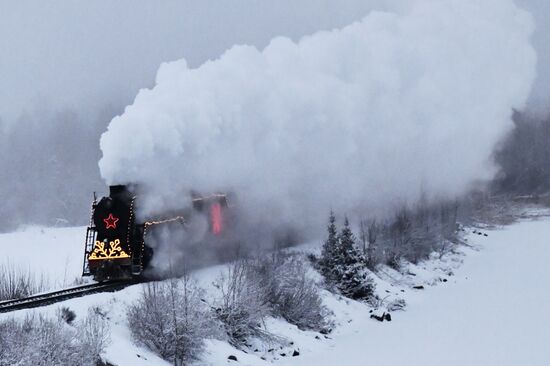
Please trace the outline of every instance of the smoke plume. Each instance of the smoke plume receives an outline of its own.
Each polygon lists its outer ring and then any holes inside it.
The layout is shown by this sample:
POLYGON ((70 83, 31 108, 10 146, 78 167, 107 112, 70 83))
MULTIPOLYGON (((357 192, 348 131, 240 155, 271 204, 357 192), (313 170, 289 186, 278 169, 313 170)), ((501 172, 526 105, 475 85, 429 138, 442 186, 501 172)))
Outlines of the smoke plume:
POLYGON ((319 227, 329 209, 348 214, 365 209, 376 210, 398 201, 414 202, 423 191, 434 196, 451 197, 462 194, 477 182, 493 178, 495 168, 490 157, 495 145, 512 127, 511 116, 513 108, 521 109, 527 100, 535 74, 536 55, 529 41, 534 28, 531 16, 509 0, 430 0, 417 3, 405 13, 373 12, 360 21, 339 29, 315 33, 296 42, 284 37, 275 38, 262 50, 246 45, 234 46, 217 59, 192 69, 184 59, 160 65, 154 88, 141 90, 122 115, 114 118, 101 139, 102 158, 99 163, 102 176, 110 184, 138 183, 147 188, 147 203, 142 208, 142 215, 162 207, 184 205, 191 189, 203 192, 231 191, 237 195, 239 207, 260 222, 319 227))

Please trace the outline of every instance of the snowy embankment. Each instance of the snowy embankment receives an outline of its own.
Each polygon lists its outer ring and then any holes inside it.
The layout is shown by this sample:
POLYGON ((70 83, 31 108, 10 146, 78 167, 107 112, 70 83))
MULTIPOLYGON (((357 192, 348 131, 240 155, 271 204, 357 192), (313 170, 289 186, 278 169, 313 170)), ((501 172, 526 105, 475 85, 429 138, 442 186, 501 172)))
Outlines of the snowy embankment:
MULTIPOLYGON (((550 219, 525 221, 497 230, 485 231, 488 237, 471 233, 466 236, 470 247, 461 247, 460 252, 410 267, 402 274, 385 268, 377 279, 377 293, 387 302, 401 297, 408 303, 405 311, 392 312, 392 321, 380 323, 371 319, 368 306, 324 292, 325 303, 335 314, 336 329, 328 336, 312 332, 303 332, 279 319, 269 319, 266 325, 268 330, 287 340, 284 348, 272 344, 259 346, 257 352, 242 353, 222 341, 209 341, 201 364, 212 365, 232 364, 263 365, 273 362, 282 365, 363 365, 367 363, 379 365, 526 365, 533 366, 550 364, 550 355, 545 347, 550 337, 550 313, 544 307, 550 299, 550 271, 546 268, 550 254, 550 219), (235 355, 239 361, 228 361, 228 355, 235 355), (424 284, 424 290, 411 287, 424 284), (295 350, 300 356, 291 357, 295 350)), ((66 283, 80 273, 83 228, 68 229, 33 229, 19 233, 0 235, 0 246, 3 250, 1 262, 23 263, 38 271, 47 270, 47 275, 58 283, 66 283)), ((99 294, 67 301, 61 304, 74 310, 78 317, 84 317, 89 306, 98 306, 108 314, 112 332, 110 345, 106 351, 106 359, 114 365, 169 365, 153 354, 132 344, 125 316, 125 307, 139 295, 140 286, 133 286, 115 294, 99 294)), ((194 277, 207 288, 225 267, 218 266, 195 272, 194 277)), ((55 304, 37 310, 52 316, 61 305, 55 304)), ((0 320, 12 316, 21 317, 30 311, 24 310, 9 314, 0 314, 0 320)))
POLYGON ((409 305, 405 312, 394 313, 394 321, 387 323, 372 322, 363 305, 339 306, 339 314, 352 322, 337 329, 332 340, 324 341, 325 347, 317 347, 297 360, 290 360, 284 365, 337 365, 344 361, 344 365, 362 365, 366 362, 377 365, 461 365, 542 365, 550 365, 550 355, 547 346, 550 335, 550 312, 545 308, 550 298, 550 272, 547 267, 550 256, 550 220, 516 223, 501 230, 489 231, 487 237, 476 235, 468 236, 473 248, 464 250, 464 262, 444 285, 429 287, 425 291, 409 293, 405 296, 409 305))
POLYGON ((80 280, 82 273, 82 266, 84 246, 84 242, 86 231, 86 227, 56 228, 46 228, 33 226, 14 233, 0 234, 0 265, 5 264, 25 271, 29 270, 39 276, 43 274, 48 286, 53 289, 64 288, 72 285, 76 280, 80 280))

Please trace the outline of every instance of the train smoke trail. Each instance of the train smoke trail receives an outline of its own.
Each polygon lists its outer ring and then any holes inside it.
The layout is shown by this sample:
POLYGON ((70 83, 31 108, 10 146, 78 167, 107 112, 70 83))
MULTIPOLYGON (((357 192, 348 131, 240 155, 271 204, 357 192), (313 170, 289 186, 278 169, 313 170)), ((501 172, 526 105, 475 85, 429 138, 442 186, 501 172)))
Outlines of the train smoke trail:
POLYGON ((184 192, 194 189, 206 192, 230 190, 237 193, 240 206, 260 221, 276 225, 290 222, 317 225, 324 221, 329 209, 350 213, 365 207, 378 209, 399 200, 415 201, 423 190, 432 196, 455 196, 467 191, 475 182, 492 178, 495 170, 490 158, 495 144, 510 130, 512 109, 522 107, 526 102, 535 73, 536 55, 529 41, 534 27, 530 15, 516 7, 512 0, 433 0, 417 2, 406 15, 375 11, 360 21, 343 28, 317 33, 294 42, 286 38, 274 38, 264 50, 244 45, 232 47, 219 58, 192 70, 183 60, 163 64, 159 69, 154 88, 141 90, 134 101, 121 116, 114 118, 101 140, 103 157, 99 163, 102 175, 109 184, 137 182, 149 188, 145 211, 183 201, 184 192))

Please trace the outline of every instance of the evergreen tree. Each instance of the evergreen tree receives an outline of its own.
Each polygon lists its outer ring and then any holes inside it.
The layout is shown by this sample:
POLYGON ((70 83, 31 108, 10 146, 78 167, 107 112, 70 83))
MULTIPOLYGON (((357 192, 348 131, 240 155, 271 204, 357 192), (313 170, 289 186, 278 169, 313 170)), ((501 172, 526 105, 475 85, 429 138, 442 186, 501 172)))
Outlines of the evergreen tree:
POLYGON ((341 276, 338 280, 338 287, 342 294, 353 299, 368 299, 374 295, 374 283, 367 273, 366 260, 356 244, 356 239, 350 227, 349 221, 346 216, 344 225, 338 238, 338 253, 336 257, 338 261, 337 268, 342 268, 341 272, 341 276))
POLYGON ((364 258, 363 256, 356 246, 356 240, 355 236, 352 231, 350 225, 348 218, 346 217, 344 222, 344 226, 338 236, 339 246, 339 251, 338 255, 341 259, 343 265, 349 266, 355 263, 359 260, 364 258))
POLYGON ((324 277, 327 285, 338 290, 342 295, 355 299, 368 299, 374 296, 374 284, 368 273, 364 256, 356 244, 356 239, 351 229, 348 219, 346 217, 344 226, 339 234, 337 231, 334 214, 331 210, 327 229, 328 235, 327 239, 323 245, 321 257, 319 261, 319 270, 324 277))
POLYGON ((321 256, 319 263, 319 268, 326 281, 329 286, 333 286, 338 280, 341 270, 336 269, 339 263, 338 256, 339 246, 335 221, 335 216, 333 211, 330 211, 329 222, 327 227, 328 235, 327 239, 323 245, 321 256))

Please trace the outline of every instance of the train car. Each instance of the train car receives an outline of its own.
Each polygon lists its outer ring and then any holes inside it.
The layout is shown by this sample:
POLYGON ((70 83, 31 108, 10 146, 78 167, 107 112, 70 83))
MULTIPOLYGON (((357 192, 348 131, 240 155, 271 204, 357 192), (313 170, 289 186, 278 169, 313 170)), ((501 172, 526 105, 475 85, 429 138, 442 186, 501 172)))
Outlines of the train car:
POLYGON ((83 271, 83 276, 93 276, 96 281, 139 279, 154 255, 153 249, 148 245, 148 231, 154 226, 175 223, 180 223, 185 226, 192 215, 204 215, 208 221, 211 235, 220 236, 224 230, 224 217, 227 206, 227 198, 225 194, 216 194, 205 197, 196 194, 192 194, 192 206, 176 212, 167 212, 140 222, 136 217, 136 204, 139 197, 132 186, 117 185, 109 187, 109 196, 102 197, 99 201, 94 197, 90 222, 86 234, 83 271))

